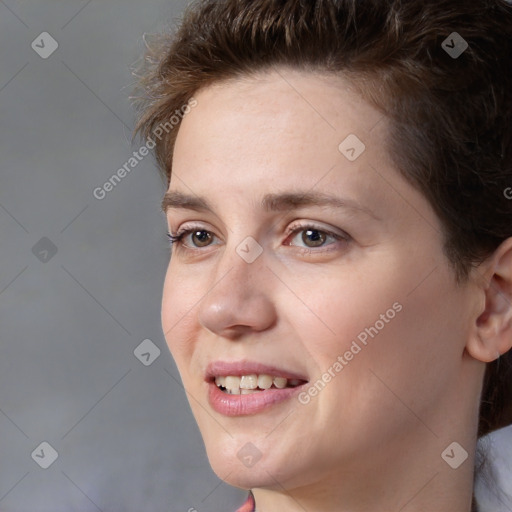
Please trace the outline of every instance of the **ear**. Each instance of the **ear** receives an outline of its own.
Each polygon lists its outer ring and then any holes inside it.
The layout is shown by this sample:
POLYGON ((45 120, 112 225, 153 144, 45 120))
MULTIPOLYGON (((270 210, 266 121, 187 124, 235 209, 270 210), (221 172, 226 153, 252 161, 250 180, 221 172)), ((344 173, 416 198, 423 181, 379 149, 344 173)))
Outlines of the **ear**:
POLYGON ((483 309, 476 318, 466 348, 472 357, 483 362, 491 362, 512 348, 512 236, 504 241, 486 261, 484 271, 479 266, 476 270, 482 279, 478 291, 482 295, 483 309))

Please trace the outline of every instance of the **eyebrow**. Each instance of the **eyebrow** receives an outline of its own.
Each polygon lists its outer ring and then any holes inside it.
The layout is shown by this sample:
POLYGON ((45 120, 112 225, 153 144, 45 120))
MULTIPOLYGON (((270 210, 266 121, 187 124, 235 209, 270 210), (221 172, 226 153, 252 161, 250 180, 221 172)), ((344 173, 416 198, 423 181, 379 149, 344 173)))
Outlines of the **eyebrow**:
MULTIPOLYGON (((312 206, 329 207, 348 209, 358 213, 363 213, 368 215, 376 220, 381 220, 374 212, 353 200, 341 198, 327 193, 309 192, 268 193, 263 198, 261 202, 261 208, 266 211, 290 211, 296 209, 312 206)), ((186 209, 204 212, 209 212, 214 213, 214 209, 206 198, 177 191, 165 192, 161 205, 162 210, 166 215, 169 209, 186 209)))

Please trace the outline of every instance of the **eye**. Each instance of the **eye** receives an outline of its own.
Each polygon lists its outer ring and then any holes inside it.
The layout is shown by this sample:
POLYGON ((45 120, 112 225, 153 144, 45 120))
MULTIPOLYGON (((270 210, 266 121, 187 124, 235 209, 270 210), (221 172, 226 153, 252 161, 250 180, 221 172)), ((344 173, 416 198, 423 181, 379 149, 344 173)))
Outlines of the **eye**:
POLYGON ((182 240, 190 234, 198 240, 198 244, 196 246, 194 243, 194 247, 204 247, 208 246, 208 242, 212 239, 212 235, 210 231, 206 230, 199 226, 193 226, 179 231, 175 236, 168 232, 167 234, 171 247, 174 245, 185 245, 182 240))
POLYGON ((299 238, 299 241, 305 245, 306 252, 320 252, 318 251, 309 251, 308 249, 328 246, 336 243, 336 241, 348 242, 350 237, 345 234, 338 234, 315 225, 296 225, 289 228, 288 233, 295 236, 293 236, 292 240, 299 238), (325 243, 329 239, 333 240, 335 241, 327 244, 325 243))

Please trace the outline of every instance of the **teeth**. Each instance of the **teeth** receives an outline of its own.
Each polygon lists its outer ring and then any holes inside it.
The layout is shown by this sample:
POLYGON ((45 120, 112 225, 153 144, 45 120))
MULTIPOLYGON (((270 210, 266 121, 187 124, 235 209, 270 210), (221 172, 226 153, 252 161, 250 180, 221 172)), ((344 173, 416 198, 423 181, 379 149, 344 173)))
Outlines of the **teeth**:
POLYGON ((230 394, 240 394, 240 377, 236 376, 226 376, 224 385, 223 385, 230 394))
POLYGON ((282 377, 275 377, 273 381, 275 387, 281 389, 286 387, 287 383, 287 379, 282 377))
POLYGON ((260 392, 256 389, 240 389, 240 394, 244 395, 249 394, 260 392))
POLYGON ((231 394, 249 394, 263 390, 269 389, 273 386, 278 389, 282 389, 288 386, 293 387, 300 385, 301 381, 298 379, 291 379, 289 380, 283 377, 276 377, 266 374, 256 375, 258 374, 248 374, 250 375, 238 376, 219 376, 215 378, 215 382, 218 387, 224 388, 226 393, 231 394))
POLYGON ((257 384, 259 388, 264 389, 268 389, 272 386, 273 380, 272 376, 265 374, 263 374, 258 376, 258 380, 257 384))
POLYGON ((241 389, 252 390, 256 389, 258 386, 258 377, 255 373, 250 375, 245 375, 241 377, 240 383, 240 387, 241 389))

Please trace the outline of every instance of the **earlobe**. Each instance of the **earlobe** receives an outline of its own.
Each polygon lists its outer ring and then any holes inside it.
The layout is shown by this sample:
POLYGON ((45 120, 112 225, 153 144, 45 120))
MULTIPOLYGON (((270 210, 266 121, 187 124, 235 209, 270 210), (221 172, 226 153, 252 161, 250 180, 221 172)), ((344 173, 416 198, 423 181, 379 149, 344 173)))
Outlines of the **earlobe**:
POLYGON ((471 336, 466 347, 467 350, 472 357, 486 363, 496 360, 500 355, 505 353, 512 348, 512 237, 505 240, 488 259, 486 275, 479 291, 483 296, 484 308, 475 319, 471 336))

